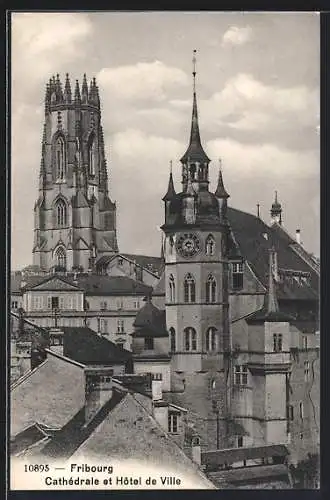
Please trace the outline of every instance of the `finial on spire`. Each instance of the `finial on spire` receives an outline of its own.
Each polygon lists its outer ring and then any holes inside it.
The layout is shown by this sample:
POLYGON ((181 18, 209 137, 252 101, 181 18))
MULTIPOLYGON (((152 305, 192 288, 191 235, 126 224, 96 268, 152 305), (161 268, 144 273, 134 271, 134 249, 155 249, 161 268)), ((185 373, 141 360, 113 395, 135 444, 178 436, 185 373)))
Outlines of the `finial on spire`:
POLYGON ((81 100, 80 95, 79 82, 80 81, 76 80, 75 91, 74 99, 76 103, 80 103, 81 100))
POLYGON ((256 206, 257 206, 257 217, 260 218, 260 205, 258 202, 256 206))
POLYGON ((170 160, 170 174, 172 174, 172 164, 173 164, 172 160, 170 160))
POLYGON ((166 201, 170 200, 176 196, 176 194, 174 186, 172 171, 172 160, 170 160, 170 173, 168 187, 167 192, 164 196, 162 201, 166 201))
POLYGON ((196 61, 197 63, 196 54, 196 49, 194 49, 193 52, 193 57, 192 61, 193 65, 193 73, 192 71, 193 77, 193 88, 194 94, 196 91, 196 61))
POLYGON ((88 87, 87 82, 86 73, 84 73, 83 78, 82 86, 81 90, 81 94, 83 102, 87 102, 88 98, 88 87))
POLYGON ((217 198, 229 198, 229 195, 226 190, 224 186, 223 178, 222 173, 222 161, 219 157, 219 167, 218 182, 217 187, 215 193, 214 193, 217 198))

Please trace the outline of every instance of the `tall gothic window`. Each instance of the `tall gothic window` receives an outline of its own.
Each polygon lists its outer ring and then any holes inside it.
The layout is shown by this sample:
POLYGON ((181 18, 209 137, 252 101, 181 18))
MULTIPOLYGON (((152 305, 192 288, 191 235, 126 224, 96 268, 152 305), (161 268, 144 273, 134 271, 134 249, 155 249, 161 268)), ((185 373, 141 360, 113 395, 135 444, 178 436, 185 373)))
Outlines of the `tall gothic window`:
POLYGON ((188 351, 196 351, 197 349, 197 335, 196 330, 192 327, 186 327, 184 331, 185 350, 188 351))
POLYGON ((169 278, 169 288, 170 302, 175 302, 175 281, 173 275, 171 274, 169 278))
POLYGON ((212 303, 216 302, 216 281, 214 277, 210 274, 206 283, 206 302, 208 303, 212 303))
POLYGON ((206 254, 212 256, 214 255, 215 251, 215 243, 214 239, 212 235, 209 235, 206 240, 206 254))
POLYGON ((67 208, 65 203, 61 198, 56 204, 56 222, 58 227, 65 227, 67 223, 67 208))
POLYGON ((95 141, 93 140, 89 147, 89 174, 93 176, 95 176, 95 141))
POLYGON ((217 338, 216 333, 217 331, 215 327, 209 327, 206 333, 206 350, 209 351, 216 351, 217 347, 217 338))
POLYGON ((55 148, 56 173, 56 176, 57 180, 63 180, 65 176, 65 145, 63 137, 58 137, 55 148))
POLYGON ((184 302, 187 303, 192 303, 196 301, 196 292, 195 281, 193 277, 190 273, 188 273, 184 281, 184 302))
POLYGON ((170 351, 173 352, 176 350, 176 339, 175 330, 172 326, 169 330, 170 334, 170 351))
POLYGON ((56 265, 62 268, 66 268, 66 254, 65 250, 61 247, 57 249, 56 254, 56 265))

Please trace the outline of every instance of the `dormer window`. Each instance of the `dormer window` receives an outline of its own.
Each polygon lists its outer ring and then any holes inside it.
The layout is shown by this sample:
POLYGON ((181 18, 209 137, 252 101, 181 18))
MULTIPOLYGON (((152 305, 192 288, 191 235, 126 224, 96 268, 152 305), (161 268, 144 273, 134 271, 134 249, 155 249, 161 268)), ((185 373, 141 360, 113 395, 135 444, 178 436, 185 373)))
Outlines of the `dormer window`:
POLYGON ((243 287, 243 277, 244 269, 243 262, 238 262, 236 263, 232 263, 232 286, 233 290, 241 290, 243 287))
POLYGON ((170 412, 168 414, 168 432, 171 433, 178 433, 178 413, 170 412))
POLYGON ((214 239, 212 235, 209 235, 206 240, 206 255, 213 256, 215 252, 215 243, 214 239))
POLYGON ((273 333, 273 351, 276 352, 282 352, 282 338, 283 340, 282 334, 273 333))

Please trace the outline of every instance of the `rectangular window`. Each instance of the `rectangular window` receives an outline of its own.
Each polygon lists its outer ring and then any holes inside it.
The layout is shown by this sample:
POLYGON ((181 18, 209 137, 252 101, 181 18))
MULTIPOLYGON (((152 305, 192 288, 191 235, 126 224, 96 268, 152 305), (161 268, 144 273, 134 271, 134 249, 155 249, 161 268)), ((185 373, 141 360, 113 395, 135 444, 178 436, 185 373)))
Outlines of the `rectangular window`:
POLYGON ((100 329, 101 333, 108 333, 108 320, 106 319, 101 319, 100 322, 100 329))
POLYGON ((306 350, 308 349, 308 338, 307 336, 303 336, 303 349, 306 350))
POLYGON ((239 447, 243 447, 243 436, 238 436, 237 441, 237 446, 239 447))
POLYGON ((282 352, 282 341, 283 337, 282 334, 275 334, 277 333, 273 334, 273 351, 276 352, 282 352))
POLYGON ((139 301, 134 301, 134 309, 139 309, 140 308, 140 304, 139 301))
POLYGON ((247 366, 245 365, 236 365, 234 368, 234 384, 237 385, 247 385, 248 383, 248 373, 247 366))
POLYGON ((123 259, 121 258, 118 259, 118 264, 119 266, 123 266, 123 259))
POLYGON ((62 310, 66 309, 65 308, 65 302, 64 297, 59 297, 59 308, 62 310))
POLYGON ((243 287, 243 264, 244 263, 241 262, 237 263, 232 263, 232 288, 235 290, 241 290, 243 287))
POLYGON ((107 310, 107 302, 105 301, 101 301, 100 304, 100 310, 107 310))
POLYGON ((154 349, 154 338, 152 337, 145 337, 144 347, 146 350, 150 350, 154 349))
POLYGON ((116 345, 121 348, 123 349, 124 347, 124 343, 122 342, 117 342, 116 345))
POLYGON ((118 320, 117 321, 117 333, 125 333, 124 320, 120 319, 118 320))
POLYGON ((59 297, 53 297, 55 296, 51 297, 51 308, 54 309, 58 309, 59 307, 59 297))
POLYGON ((178 433, 178 414, 169 412, 168 417, 168 432, 173 433, 178 433))
POLYGON ((287 419, 292 421, 294 418, 294 410, 292 405, 289 405, 287 408, 287 419))
POLYGON ((304 374, 305 382, 308 382, 309 381, 310 369, 310 365, 309 361, 305 361, 304 364, 304 374))
POLYGON ((300 402, 299 407, 300 418, 303 419, 304 419, 304 407, 303 402, 300 402))
POLYGON ((18 302, 16 301, 12 301, 11 308, 13 309, 17 309, 18 307, 18 302))

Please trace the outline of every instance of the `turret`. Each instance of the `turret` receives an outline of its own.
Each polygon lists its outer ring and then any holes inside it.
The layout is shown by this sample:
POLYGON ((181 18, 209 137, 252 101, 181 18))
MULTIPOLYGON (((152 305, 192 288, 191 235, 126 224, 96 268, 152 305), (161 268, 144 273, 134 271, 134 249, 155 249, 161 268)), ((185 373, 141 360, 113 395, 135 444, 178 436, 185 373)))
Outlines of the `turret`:
POLYGON ((221 218, 222 219, 226 219, 227 211, 227 201, 229 197, 229 195, 225 189, 223 180, 222 171, 221 161, 219 158, 219 167, 218 182, 217 187, 215 193, 214 193, 218 200, 219 206, 219 214, 221 218))
POLYGON ((71 86, 69 76, 69 75, 67 72, 66 77, 64 92, 64 101, 66 104, 70 104, 72 99, 71 86))
POLYGON ((282 224, 282 207, 280 203, 278 201, 277 191, 275 191, 275 199, 273 203, 270 211, 271 215, 271 224, 277 223, 278 224, 282 224))

